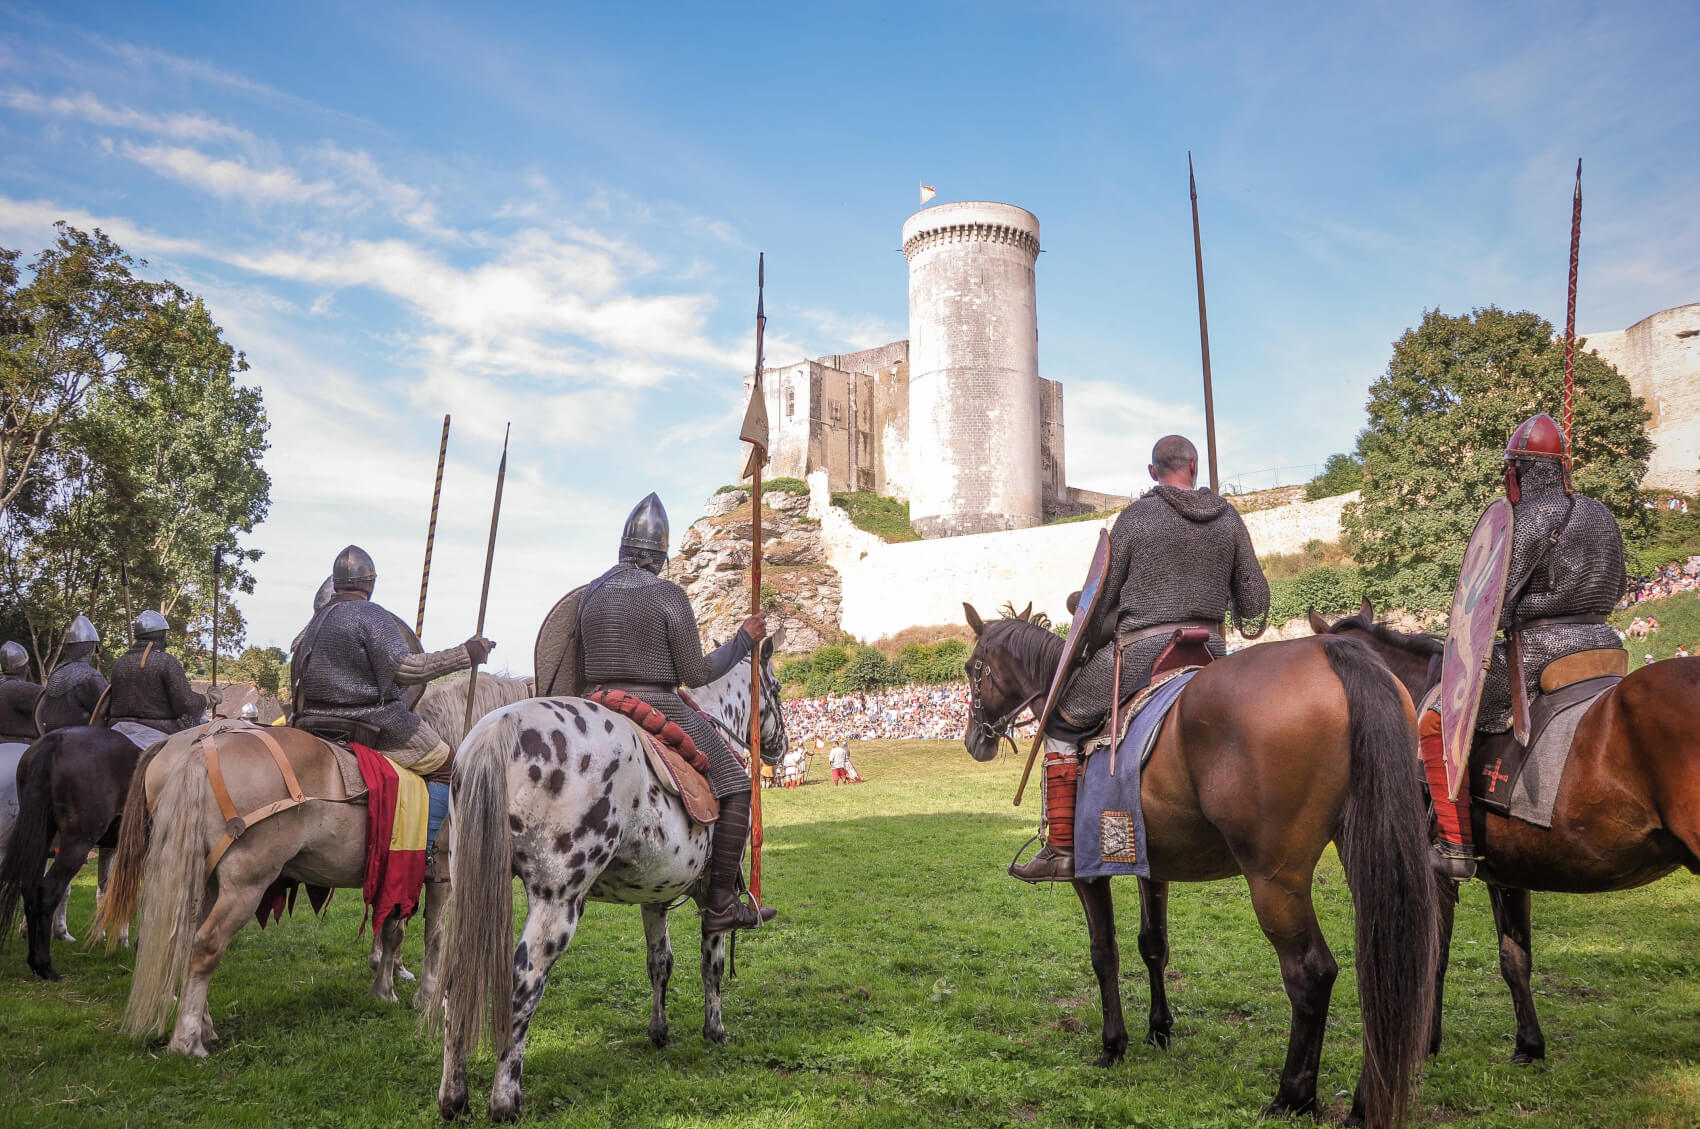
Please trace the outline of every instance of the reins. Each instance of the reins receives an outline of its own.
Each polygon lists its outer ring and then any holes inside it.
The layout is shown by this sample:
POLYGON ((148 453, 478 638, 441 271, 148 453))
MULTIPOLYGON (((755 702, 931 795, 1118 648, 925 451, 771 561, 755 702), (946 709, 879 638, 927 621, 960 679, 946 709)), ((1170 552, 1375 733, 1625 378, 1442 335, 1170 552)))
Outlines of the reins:
POLYGON ((1018 719, 1023 711, 1028 709, 1045 694, 1043 688, 1030 695, 1004 714, 995 723, 985 720, 981 683, 990 671, 990 666, 984 660, 976 658, 970 664, 967 672, 970 694, 970 720, 982 738, 990 739, 996 747, 1007 741, 1013 752, 1019 754, 1019 747, 1016 742, 1014 732, 1018 719))

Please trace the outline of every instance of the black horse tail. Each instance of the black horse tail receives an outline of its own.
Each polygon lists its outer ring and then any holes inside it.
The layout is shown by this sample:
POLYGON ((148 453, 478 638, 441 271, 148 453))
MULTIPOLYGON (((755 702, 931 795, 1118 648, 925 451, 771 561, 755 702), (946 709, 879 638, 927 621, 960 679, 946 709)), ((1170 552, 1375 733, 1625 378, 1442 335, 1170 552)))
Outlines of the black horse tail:
POLYGON ((19 903, 29 885, 39 881, 43 876, 56 827, 52 809, 52 759, 60 741, 60 735, 56 733, 39 739, 25 755, 30 760, 30 769, 19 795, 19 814, 5 847, 4 860, 0 864, 0 949, 4 949, 13 935, 19 903))
POLYGON ((141 893, 143 867, 150 841, 151 821, 146 792, 146 775, 152 760, 166 745, 159 740, 143 752, 136 765, 120 816, 118 845, 104 895, 100 898, 88 943, 89 947, 104 939, 108 951, 115 949, 134 915, 141 893))
POLYGON ((1356 962, 1364 1038, 1363 1066, 1358 1095, 1367 1126, 1402 1126, 1410 1096, 1423 1061, 1434 999, 1437 938, 1435 887, 1428 860, 1427 828, 1422 804, 1415 737, 1404 693, 1382 661, 1362 642, 1331 637, 1323 643, 1328 660, 1345 691, 1349 710, 1350 766, 1348 792, 1336 838, 1356 909, 1356 962))

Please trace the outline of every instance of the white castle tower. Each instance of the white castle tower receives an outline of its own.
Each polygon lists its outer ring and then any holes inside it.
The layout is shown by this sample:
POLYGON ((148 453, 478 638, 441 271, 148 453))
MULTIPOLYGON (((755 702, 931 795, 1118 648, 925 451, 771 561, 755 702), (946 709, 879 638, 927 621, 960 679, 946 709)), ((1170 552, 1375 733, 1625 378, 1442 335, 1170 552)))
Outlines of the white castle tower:
POLYGON ((909 495, 912 523, 927 538, 1030 527, 1042 522, 1044 472, 1041 455, 1042 390, 1038 375, 1035 264, 1040 248, 1038 219, 1025 209, 1002 203, 968 201, 938 204, 915 213, 904 223, 902 248, 909 265, 909 495))

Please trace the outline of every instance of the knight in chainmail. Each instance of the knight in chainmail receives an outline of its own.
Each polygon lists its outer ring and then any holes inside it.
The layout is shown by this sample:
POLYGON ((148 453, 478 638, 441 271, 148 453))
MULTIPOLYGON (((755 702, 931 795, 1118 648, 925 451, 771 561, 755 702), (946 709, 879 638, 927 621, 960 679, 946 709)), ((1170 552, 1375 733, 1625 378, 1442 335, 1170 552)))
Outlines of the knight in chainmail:
POLYGON ((1223 635, 1227 616, 1245 637, 1254 638, 1264 630, 1270 599, 1269 588, 1240 515, 1224 498, 1197 486, 1197 451, 1189 439, 1173 434, 1156 443, 1148 471, 1157 484, 1120 514, 1111 530, 1109 563, 1082 640, 1090 656, 1065 686, 1046 734, 1045 780, 1048 831, 1045 847, 1030 862, 1011 866, 1011 875, 1032 882, 1073 879, 1073 811, 1083 743, 1100 733, 1111 712, 1116 652, 1121 651, 1120 693, 1125 700, 1149 681, 1151 668, 1179 628, 1207 628, 1209 652, 1218 659, 1226 653, 1223 635))
POLYGON ((668 559, 669 531, 667 516, 658 497, 652 492, 633 509, 622 534, 618 564, 589 585, 580 602, 579 634, 586 680, 591 686, 633 693, 680 725, 710 761, 709 783, 720 804, 709 861, 710 887, 703 913, 705 931, 754 928, 773 913, 743 903, 738 888, 742 855, 749 830, 751 782, 747 771, 707 719, 680 699, 678 687, 697 688, 719 679, 745 658, 765 635, 765 617, 752 615, 730 641, 705 657, 691 604, 681 587, 658 576, 668 559))
POLYGON ((29 662, 27 650, 16 641, 6 641, 0 648, 0 743, 21 742, 33 742, 37 736, 34 715, 34 707, 42 687, 29 679, 29 662))
MULTIPOLYGON (((1506 448, 1505 477, 1507 495, 1513 506, 1512 549, 1499 625, 1507 640, 1495 644, 1477 715, 1478 734, 1503 733, 1512 727, 1513 709, 1509 642, 1514 636, 1520 645, 1524 688, 1531 702, 1539 693, 1540 675, 1552 661, 1581 651, 1619 648, 1622 644, 1606 618, 1626 592, 1626 567, 1620 527, 1603 502, 1575 493, 1568 474, 1568 444, 1559 425, 1544 413, 1529 417, 1513 434, 1506 448)), ((1419 742, 1436 805, 1440 834, 1435 843, 1434 866, 1443 877, 1461 881, 1473 876, 1476 865, 1466 786, 1456 801, 1446 801, 1446 779, 1437 708, 1426 712, 1419 726, 1419 742)))
POLYGON ((136 740, 149 730, 159 735, 154 740, 199 724, 210 702, 216 706, 218 699, 216 689, 205 695, 193 691, 180 661, 165 650, 168 623, 162 613, 148 608, 134 620, 135 643, 113 664, 108 724, 136 740))
POLYGON ((108 687, 107 681, 92 664, 99 641, 99 634, 86 616, 79 614, 66 631, 62 660, 46 681, 36 709, 38 728, 43 735, 59 729, 88 724, 108 687))
MULTIPOLYGON (((294 695, 299 716, 318 715, 361 722, 378 729, 377 748, 401 766, 442 785, 441 798, 446 812, 447 772, 454 754, 446 742, 402 701, 404 687, 420 685, 483 662, 495 644, 476 635, 456 647, 429 653, 416 653, 409 641, 405 624, 370 598, 377 576, 371 557, 352 544, 339 553, 332 570, 333 595, 303 631, 293 656, 294 695)), ((431 801, 434 816, 439 805, 435 791, 431 801)))

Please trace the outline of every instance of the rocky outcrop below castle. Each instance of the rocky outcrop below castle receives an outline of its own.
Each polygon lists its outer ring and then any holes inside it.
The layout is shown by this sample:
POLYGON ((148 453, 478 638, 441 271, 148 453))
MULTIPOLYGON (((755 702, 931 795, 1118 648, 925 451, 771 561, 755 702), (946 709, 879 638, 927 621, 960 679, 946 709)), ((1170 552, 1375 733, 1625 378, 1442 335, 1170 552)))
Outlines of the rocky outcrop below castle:
MULTIPOLYGON (((807 516, 809 497, 785 492, 765 492, 763 499, 763 605, 770 618, 770 632, 783 628, 782 652, 807 652, 840 638, 841 585, 837 572, 827 565, 820 522, 807 516)), ((739 488, 716 494, 707 504, 704 516, 690 526, 662 575, 680 584, 689 596, 705 641, 717 642, 729 639, 749 613, 752 517, 750 492, 739 488)))

